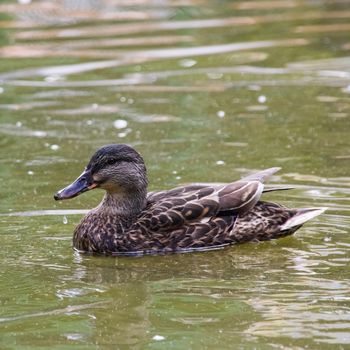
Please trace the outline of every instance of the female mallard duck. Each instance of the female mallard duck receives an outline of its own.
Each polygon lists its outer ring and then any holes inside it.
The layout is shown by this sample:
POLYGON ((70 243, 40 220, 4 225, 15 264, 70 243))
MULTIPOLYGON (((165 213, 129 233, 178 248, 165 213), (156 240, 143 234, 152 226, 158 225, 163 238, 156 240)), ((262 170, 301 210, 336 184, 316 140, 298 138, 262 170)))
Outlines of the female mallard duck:
POLYGON ((120 255, 130 255, 151 253, 174 252, 215 249, 226 245, 256 240, 260 241, 278 238, 292 234, 307 221, 323 212, 325 208, 289 209, 274 203, 259 201, 262 193, 279 189, 264 189, 263 181, 280 168, 271 168, 249 176, 229 184, 212 186, 202 185, 191 185, 163 191, 147 193, 147 181, 146 168, 142 157, 132 147, 122 144, 113 144, 102 147, 94 154, 84 171, 73 183, 60 191, 53 197, 57 200, 69 199, 94 188, 102 188, 107 192, 99 206, 89 212, 81 221, 74 231, 73 244, 78 251, 96 253, 120 255))

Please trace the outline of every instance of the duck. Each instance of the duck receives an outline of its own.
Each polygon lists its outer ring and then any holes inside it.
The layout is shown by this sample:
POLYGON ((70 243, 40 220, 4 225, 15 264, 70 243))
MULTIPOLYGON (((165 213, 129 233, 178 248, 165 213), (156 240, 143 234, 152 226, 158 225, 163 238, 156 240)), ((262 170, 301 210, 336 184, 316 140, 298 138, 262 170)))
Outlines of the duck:
POLYGON ((82 253, 113 255, 135 255, 176 253, 220 249, 229 245, 255 241, 263 241, 290 236, 306 222, 324 212, 327 208, 313 208, 291 209, 276 203, 261 200, 261 196, 267 192, 289 189, 281 187, 266 188, 263 183, 281 168, 276 167, 270 168, 244 177, 239 180, 226 184, 215 185, 193 184, 182 186, 167 190, 147 192, 148 181, 146 167, 142 156, 131 146, 124 144, 110 144, 102 147, 94 153, 81 175, 72 183, 55 194, 53 199, 58 200, 70 199, 90 190, 103 189, 105 193, 100 204, 85 215, 75 229, 73 236, 73 248, 82 253))

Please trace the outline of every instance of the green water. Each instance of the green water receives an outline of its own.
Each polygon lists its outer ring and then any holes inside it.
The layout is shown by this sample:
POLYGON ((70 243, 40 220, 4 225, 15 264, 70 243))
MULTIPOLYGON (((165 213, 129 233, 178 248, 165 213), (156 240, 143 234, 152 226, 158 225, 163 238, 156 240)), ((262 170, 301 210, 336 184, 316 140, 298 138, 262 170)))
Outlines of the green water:
POLYGON ((161 1, 34 1, 4 1, 0 3, 0 176, 1 180, 0 205, 0 349, 347 349, 350 345, 350 175, 350 25, 350 6, 347 1, 211 1, 207 0, 161 1), (99 203, 102 193, 96 190, 64 203, 53 202, 53 194, 80 174, 92 153, 100 146, 112 142, 130 143, 142 153, 147 163, 151 190, 168 188, 190 182, 230 182, 254 170, 275 166, 283 168, 270 182, 294 186, 296 190, 265 196, 292 207, 328 206, 327 213, 307 224, 292 237, 270 242, 245 244, 214 252, 135 258, 110 258, 78 255, 71 248, 72 231, 82 215, 73 211, 91 208, 99 203))

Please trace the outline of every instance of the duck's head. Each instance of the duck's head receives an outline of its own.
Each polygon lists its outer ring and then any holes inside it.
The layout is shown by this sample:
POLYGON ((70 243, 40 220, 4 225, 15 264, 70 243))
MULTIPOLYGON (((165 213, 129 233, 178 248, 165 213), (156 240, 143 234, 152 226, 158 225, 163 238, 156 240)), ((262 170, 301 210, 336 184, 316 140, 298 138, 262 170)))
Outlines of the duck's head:
POLYGON ((146 168, 143 160, 139 153, 129 146, 124 144, 111 144, 102 147, 94 154, 83 172, 72 184, 57 192, 54 196, 55 200, 60 200, 69 199, 77 196, 84 192, 91 190, 95 188, 100 188, 105 190, 109 193, 119 195, 137 193, 146 193, 147 183, 146 168))

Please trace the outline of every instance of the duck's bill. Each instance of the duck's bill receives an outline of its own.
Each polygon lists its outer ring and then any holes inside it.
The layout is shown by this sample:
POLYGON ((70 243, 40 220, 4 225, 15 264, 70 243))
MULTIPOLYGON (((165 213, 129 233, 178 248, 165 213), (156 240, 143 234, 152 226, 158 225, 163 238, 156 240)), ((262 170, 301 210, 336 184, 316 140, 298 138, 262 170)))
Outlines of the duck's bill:
POLYGON ((91 174, 89 171, 84 171, 73 183, 63 189, 59 191, 54 195, 54 199, 57 200, 63 200, 72 198, 77 196, 84 192, 88 191, 97 187, 97 184, 93 182, 91 174))

